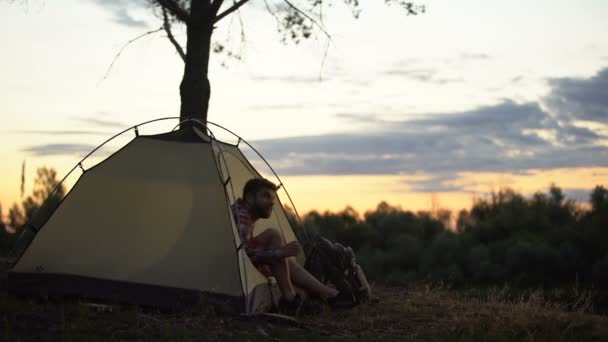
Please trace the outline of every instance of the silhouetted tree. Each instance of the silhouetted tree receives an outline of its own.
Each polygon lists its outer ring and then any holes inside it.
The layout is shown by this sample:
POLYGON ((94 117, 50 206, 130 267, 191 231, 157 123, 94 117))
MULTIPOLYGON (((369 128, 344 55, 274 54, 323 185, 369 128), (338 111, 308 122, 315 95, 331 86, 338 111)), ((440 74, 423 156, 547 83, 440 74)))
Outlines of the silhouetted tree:
MULTIPOLYGON (((157 30, 146 33, 144 35, 164 30, 169 40, 183 61, 185 66, 180 88, 180 96, 181 100, 180 115, 182 119, 195 118, 206 122, 211 91, 210 83, 208 78, 210 51, 219 52, 225 51, 225 47, 221 44, 212 45, 212 36, 217 24, 222 20, 238 12, 240 8, 251 0, 235 0, 228 2, 221 0, 146 0, 152 7, 155 13, 163 22, 162 26, 157 30), (185 25, 186 29, 186 41, 185 48, 178 42, 173 33, 173 24, 185 25)), ((299 2, 307 8, 299 8, 287 0, 264 0, 264 4, 277 23, 279 32, 283 35, 282 41, 293 41, 297 43, 312 36, 315 26, 328 35, 322 25, 323 9, 333 5, 339 0, 303 0, 299 2)), ((383 0, 388 5, 395 5, 401 7, 406 15, 416 15, 425 11, 425 7, 406 0, 383 0)), ((351 10, 354 18, 358 18, 360 13, 359 0, 342 0, 351 10)), ((4 0, 10 3, 19 2, 18 0, 4 0)))
POLYGON ((4 256, 13 243, 13 234, 8 231, 5 223, 4 222, 4 218, 1 203, 0 205, 0 256, 4 256))
POLYGON ((43 217, 36 217, 36 221, 41 223, 45 222, 48 217, 57 207, 65 195, 66 190, 64 185, 59 186, 60 181, 57 177, 57 173, 54 169, 45 167, 37 168, 37 174, 34 183, 33 193, 24 200, 22 204, 24 211, 24 218, 25 222, 28 222, 35 218, 36 214, 43 217))
POLYGON ((46 167, 42 167, 37 169, 33 190, 32 194, 24 199, 21 204, 14 203, 9 211, 8 218, 8 224, 14 232, 9 238, 2 250, 3 254, 7 253, 14 243, 17 236, 19 236, 24 224, 28 223, 32 224, 35 228, 40 228, 52 214, 66 194, 66 189, 63 184, 59 185, 60 180, 57 177, 57 172, 52 168, 46 167))
MULTIPOLYGON (((215 26, 221 20, 234 13, 249 0, 236 0, 230 3, 219 0, 147 0, 159 10, 159 14, 164 23, 162 27, 166 32, 169 39, 185 63, 185 67, 180 89, 181 103, 180 114, 181 118, 195 118, 206 121, 211 88, 208 77, 210 52, 212 45, 212 36, 215 26), (186 26, 187 39, 185 50, 175 39, 171 28, 175 22, 186 26)), ((322 10, 324 6, 331 6, 334 0, 304 0, 307 7, 302 11, 287 0, 266 2, 267 9, 275 18, 284 38, 298 42, 311 36, 315 24, 320 25, 312 16, 322 10)), ((420 6, 416 6, 412 2, 400 0, 386 0, 385 3, 392 3, 402 6, 408 14, 414 15, 425 10, 420 6)), ((355 0, 343 0, 352 9, 354 17, 358 17, 359 11, 359 2, 355 0)), ((214 51, 219 52, 223 50, 224 46, 220 44, 213 47, 214 51)))
POLYGON ((25 217, 22 210, 20 205, 16 203, 14 203, 12 207, 9 209, 8 218, 8 225, 14 229, 18 228, 19 227, 25 223, 25 217))
POLYGON ((608 189, 607 189, 600 185, 595 187, 590 196, 590 200, 592 207, 593 213, 603 213, 604 215, 608 214, 608 189))
POLYGON ((608 286, 608 251, 604 257, 599 260, 594 264, 593 269, 593 276, 594 282, 601 286, 605 288, 608 286))

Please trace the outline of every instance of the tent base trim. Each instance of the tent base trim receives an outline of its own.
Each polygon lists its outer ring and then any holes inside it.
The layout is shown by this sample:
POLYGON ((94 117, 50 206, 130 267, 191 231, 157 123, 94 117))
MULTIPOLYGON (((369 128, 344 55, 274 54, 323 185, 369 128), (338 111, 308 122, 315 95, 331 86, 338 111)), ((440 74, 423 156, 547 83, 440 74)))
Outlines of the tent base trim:
POLYGON ((236 296, 205 292, 197 290, 146 284, 112 280, 68 274, 52 273, 27 273, 10 271, 8 275, 8 291, 16 295, 47 297, 76 297, 106 301, 115 303, 134 304, 166 308, 185 309, 201 304, 219 305, 228 311, 243 312, 244 308, 245 298, 236 296))

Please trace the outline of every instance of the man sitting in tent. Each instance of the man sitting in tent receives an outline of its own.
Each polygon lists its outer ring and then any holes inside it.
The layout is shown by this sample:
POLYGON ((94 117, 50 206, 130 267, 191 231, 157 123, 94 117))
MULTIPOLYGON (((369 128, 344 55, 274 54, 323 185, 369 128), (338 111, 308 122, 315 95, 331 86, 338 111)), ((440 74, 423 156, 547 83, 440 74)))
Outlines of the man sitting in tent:
POLYGON ((302 248, 296 240, 284 245, 282 234, 274 228, 267 229, 256 236, 253 236, 254 224, 259 218, 269 218, 272 213, 278 187, 270 181, 260 178, 249 179, 244 187, 243 192, 243 197, 238 199, 232 208, 241 236, 243 247, 254 265, 266 276, 274 276, 283 295, 282 304, 289 309, 299 307, 301 300, 297 295, 294 289, 294 285, 304 289, 313 295, 327 301, 331 304, 339 299, 339 291, 320 282, 305 269, 297 263, 295 257, 302 253, 302 248))

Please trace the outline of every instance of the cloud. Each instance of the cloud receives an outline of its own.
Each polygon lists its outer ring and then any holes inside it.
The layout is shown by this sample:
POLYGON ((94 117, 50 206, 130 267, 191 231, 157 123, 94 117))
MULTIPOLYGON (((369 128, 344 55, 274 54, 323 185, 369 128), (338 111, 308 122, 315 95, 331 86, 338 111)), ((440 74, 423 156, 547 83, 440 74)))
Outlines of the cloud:
POLYGON ((466 60, 478 61, 483 60, 488 60, 492 58, 487 54, 483 53, 464 53, 460 55, 461 59, 466 60))
POLYGON ((78 130, 17 130, 13 131, 9 131, 8 133, 16 134, 39 135, 58 135, 62 136, 67 135, 108 135, 107 132, 96 131, 78 130))
MULTIPOLYGON (((380 124, 380 129, 360 133, 319 135, 257 141, 253 144, 270 162, 279 173, 293 175, 331 174, 335 175, 356 174, 411 174, 418 173, 431 174, 442 178, 412 184, 419 190, 440 186, 434 190, 455 191, 448 181, 459 172, 522 172, 529 169, 546 169, 576 167, 608 166, 608 148, 596 144, 603 136, 588 129, 560 123, 536 103, 519 104, 512 101, 506 101, 495 105, 477 108, 469 111, 438 114, 411 120, 380 124)), ((376 118, 371 114, 362 118, 373 122, 376 118)))
POLYGON ((347 120, 351 122, 358 123, 374 124, 379 123, 384 123, 387 121, 380 119, 378 114, 371 113, 367 114, 361 114, 341 113, 334 115, 338 118, 347 120))
POLYGON ((550 79, 549 83, 551 90, 545 101, 550 110, 565 119, 572 120, 583 120, 594 121, 602 123, 608 123, 608 68, 605 68, 592 77, 588 78, 558 78, 550 79))
POLYGON ((327 77, 323 77, 301 76, 278 76, 256 75, 252 75, 250 79, 254 81, 271 82, 277 82, 300 83, 321 83, 330 79, 327 77))
POLYGON ((383 73, 389 76, 406 78, 411 80, 428 83, 432 83, 442 85, 450 83, 460 83, 464 82, 464 78, 460 77, 456 78, 452 78, 440 77, 438 71, 434 69, 426 68, 421 68, 413 69, 406 67, 397 66, 387 70, 383 73))
POLYGON ((569 188, 565 188, 567 189, 563 189, 565 195, 567 199, 571 199, 576 201, 579 202, 589 202, 590 200, 590 195, 592 191, 592 189, 583 189, 569 188))
POLYGON ((413 192, 425 192, 438 193, 455 192, 459 192, 463 191, 462 186, 449 184, 459 178, 454 174, 438 174, 429 178, 421 180, 407 180, 405 183, 412 187, 413 192))
POLYGON ((84 156, 92 151, 97 147, 96 145, 82 144, 47 144, 43 145, 33 146, 26 148, 22 150, 35 156, 52 156, 69 155, 84 156))
POLYGON ((117 23, 125 26, 141 28, 146 28, 148 27, 147 23, 141 20, 137 20, 130 16, 126 8, 119 8, 114 12, 115 16, 116 16, 114 21, 117 23))
POLYGON ((521 82, 524 78, 524 76, 523 75, 519 75, 517 76, 512 78, 511 81, 512 84, 517 84, 521 82))
POLYGON ((313 104, 296 103, 294 104, 275 104, 261 105, 257 105, 249 106, 248 108, 249 110, 258 111, 280 111, 297 109, 308 108, 313 104))
POLYGON ((400 76, 411 79, 420 81, 425 82, 431 81, 437 73, 437 71, 433 69, 414 69, 400 68, 396 67, 385 71, 384 74, 391 76, 400 76))
POLYGON ((565 125, 562 130, 562 134, 564 134, 564 139, 570 142, 574 141, 577 142, 586 142, 590 143, 602 138, 599 134, 587 128, 570 125, 565 125))
POLYGON ((247 107, 248 110, 265 112, 268 111, 278 111, 295 110, 304 109, 308 111, 313 110, 323 110, 341 108, 345 106, 340 103, 325 102, 319 101, 310 101, 305 101, 285 103, 275 103, 261 104, 251 105, 247 107))
POLYGON ((104 119, 88 118, 72 118, 72 119, 80 122, 89 126, 93 126, 101 128, 124 129, 131 126, 118 121, 104 119))
POLYGON ((130 10, 143 7, 147 4, 145 0, 93 0, 93 2, 102 7, 110 11, 114 16, 114 21, 119 24, 122 25, 135 28, 147 28, 148 24, 144 21, 136 19, 130 14, 130 10))

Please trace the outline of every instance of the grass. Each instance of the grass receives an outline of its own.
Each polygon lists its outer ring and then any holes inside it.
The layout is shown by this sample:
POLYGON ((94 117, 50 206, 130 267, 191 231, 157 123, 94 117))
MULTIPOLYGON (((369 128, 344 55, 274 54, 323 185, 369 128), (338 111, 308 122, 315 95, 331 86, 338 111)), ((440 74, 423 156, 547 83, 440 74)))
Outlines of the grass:
POLYGON ((541 290, 519 291, 505 287, 481 290, 473 289, 457 291, 442 287, 418 286, 413 288, 376 286, 373 301, 351 310, 335 312, 327 310, 319 314, 299 317, 299 325, 259 318, 248 318, 218 313, 212 307, 202 307, 186 312, 164 312, 127 305, 92 305, 83 302, 41 301, 17 298, 7 293, 4 286, 0 291, 0 337, 6 341, 81 341, 123 341, 127 340, 162 341, 215 341, 219 340, 272 341, 380 340, 384 341, 423 340, 484 340, 491 341, 514 340, 542 341, 581 340, 608 340, 608 317, 592 314, 591 293, 578 290, 577 296, 563 295, 568 301, 556 300, 564 290, 545 291, 541 290))

